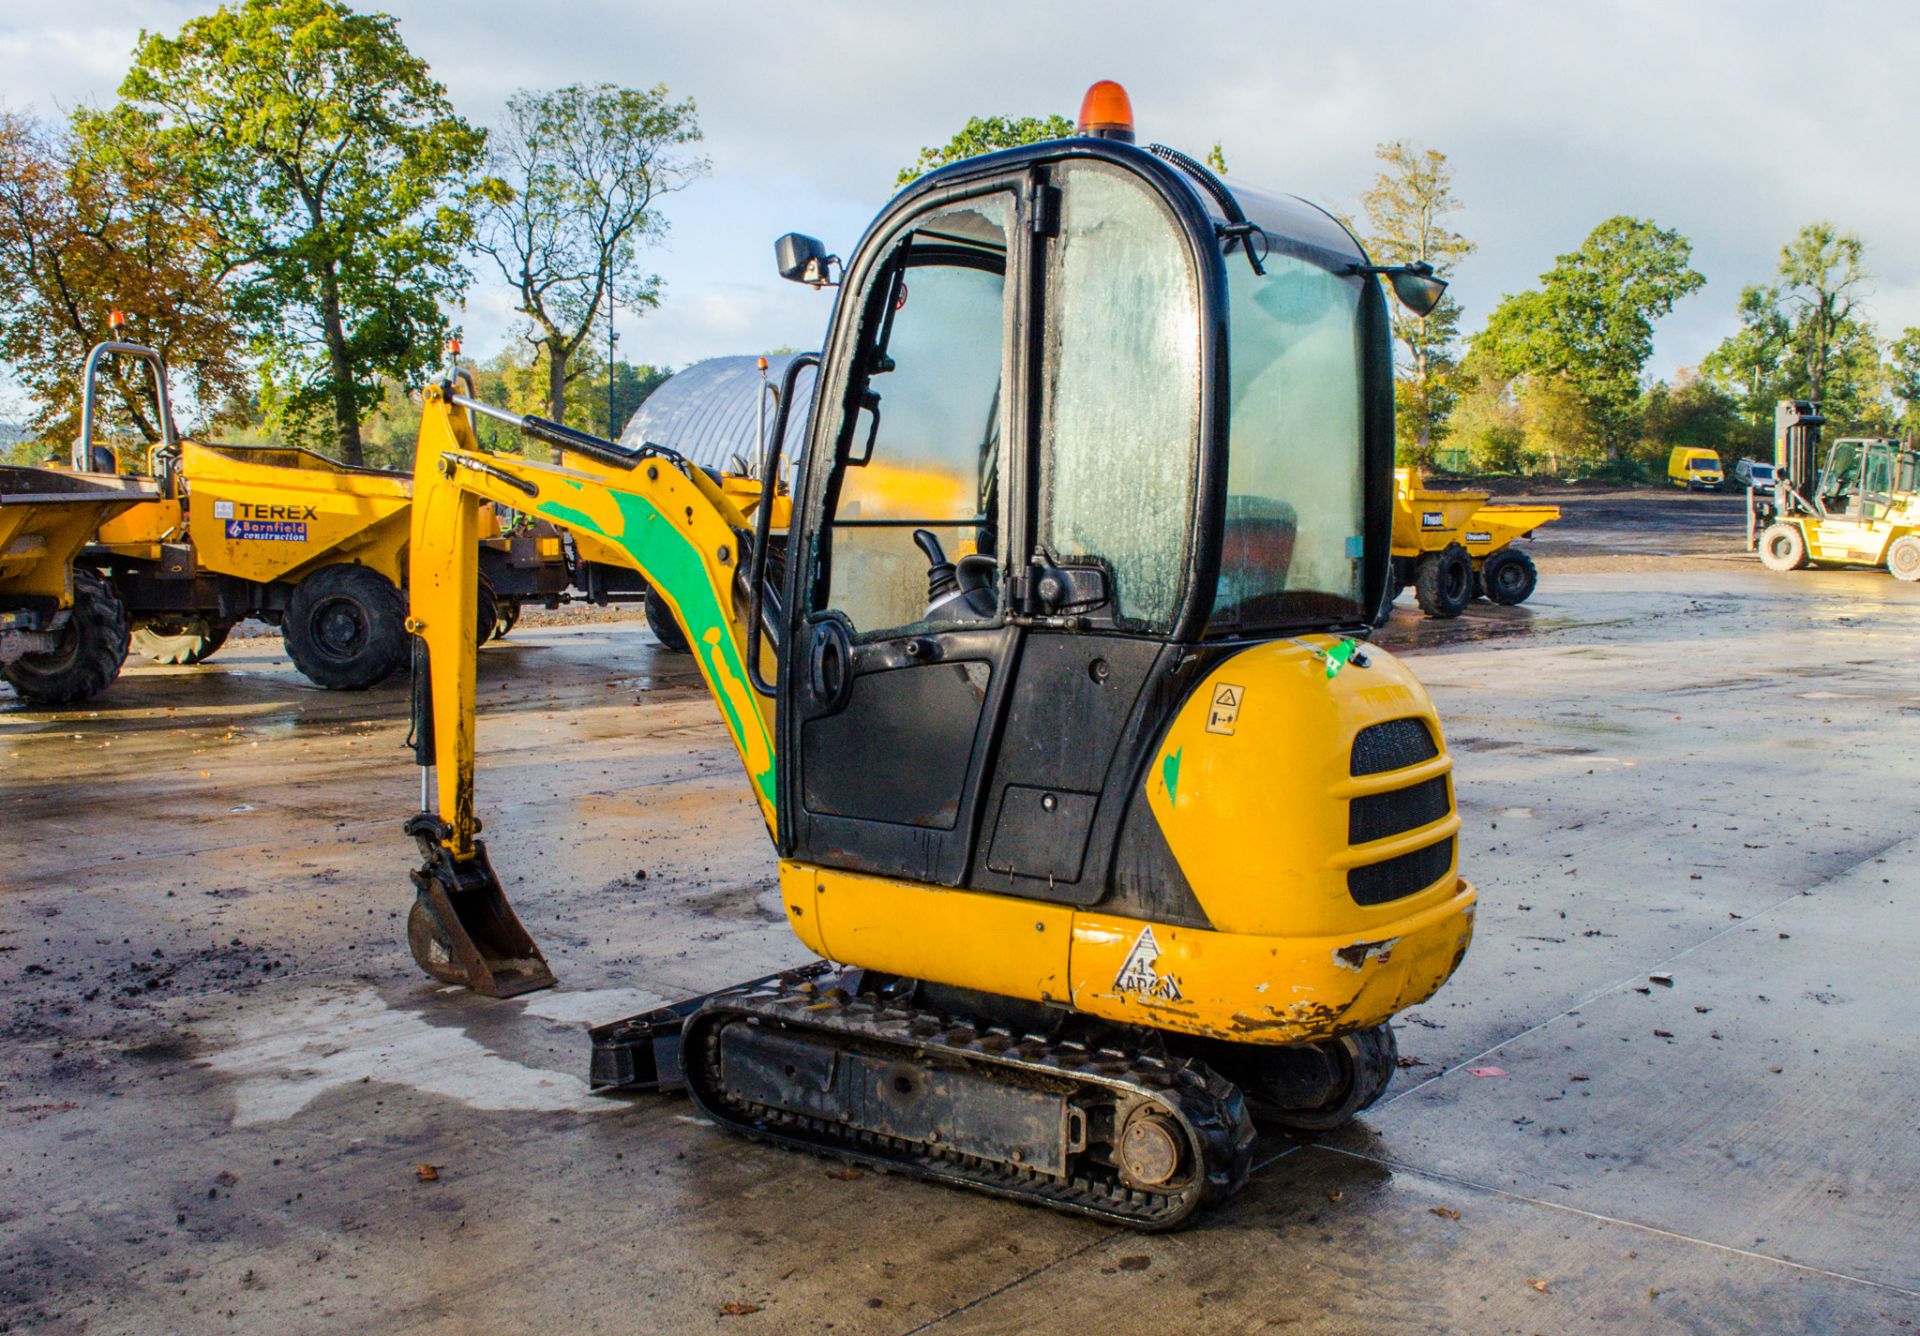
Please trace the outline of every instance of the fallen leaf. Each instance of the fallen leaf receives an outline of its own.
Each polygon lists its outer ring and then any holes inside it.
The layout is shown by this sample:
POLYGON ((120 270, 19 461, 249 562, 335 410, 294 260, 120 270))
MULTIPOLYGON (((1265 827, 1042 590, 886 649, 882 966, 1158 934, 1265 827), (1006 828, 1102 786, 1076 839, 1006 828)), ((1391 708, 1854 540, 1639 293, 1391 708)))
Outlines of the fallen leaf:
POLYGON ((1131 1255, 1118 1259, 1117 1268, 1122 1271, 1143 1271, 1151 1267, 1151 1258, 1145 1255, 1131 1255))
POLYGON ((1496 1066, 1469 1067, 1468 1071, 1471 1076, 1482 1078, 1491 1078, 1504 1077, 1510 1075, 1506 1070, 1496 1066))
POLYGON ((742 1301, 725 1301, 718 1306, 718 1313, 722 1316, 741 1316, 753 1314, 763 1311, 762 1306, 742 1301))
POLYGON ((439 1168, 431 1164, 421 1163, 416 1167, 416 1175, 420 1182, 433 1182, 438 1181, 440 1177, 439 1168))
POLYGON ((1665 973, 1654 973, 1649 975, 1650 982, 1666 987, 1673 987, 1673 981, 1671 974, 1665 973))
POLYGON ((853 1181, 864 1177, 864 1172, 858 1169, 849 1168, 836 1170, 827 1170, 826 1175, 830 1178, 842 1181, 853 1181))
POLYGON ((1573 1082, 1585 1082, 1590 1080, 1589 1075, 1576 1073, 1570 1074, 1568 1079, 1573 1082))
POLYGON ((1527 1282, 1529 1286, 1539 1292, 1544 1293, 1549 1292, 1548 1282, 1544 1280, 1534 1279, 1527 1282))
POLYGON ((1461 1213, 1457 1210, 1445 1207, 1434 1207, 1429 1209, 1430 1213, 1443 1218, 1458 1221, 1461 1217, 1461 1213))
POLYGON ((1344 1191, 1337 1189, 1326 1191, 1326 1197, 1330 1203, 1337 1203, 1342 1199, 1344 1191))
POLYGON ((1674 1037, 1672 1032, 1656 1028, 1652 1032, 1655 1037, 1670 1038, 1674 1037))

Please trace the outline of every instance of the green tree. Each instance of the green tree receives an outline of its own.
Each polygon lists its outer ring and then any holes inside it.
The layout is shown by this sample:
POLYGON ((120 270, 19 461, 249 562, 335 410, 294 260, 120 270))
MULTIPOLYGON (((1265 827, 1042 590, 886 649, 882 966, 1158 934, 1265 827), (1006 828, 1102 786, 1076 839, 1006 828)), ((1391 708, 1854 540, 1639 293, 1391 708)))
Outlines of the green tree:
POLYGON ((1646 391, 1639 406, 1642 461, 1648 465, 1663 464, 1665 456, 1675 447, 1711 448, 1724 456, 1751 452, 1757 446, 1739 400, 1695 368, 1681 368, 1671 384, 1659 381, 1646 391))
POLYGON ((1743 288, 1739 308, 1740 328, 1704 359, 1703 370, 1719 385, 1741 397, 1743 410, 1755 431, 1771 422, 1774 404, 1781 398, 1814 399, 1837 428, 1844 430, 1883 430, 1891 422, 1878 338, 1862 304, 1870 278, 1864 266, 1865 246, 1855 234, 1839 232, 1826 221, 1808 224, 1782 248, 1774 283, 1743 288))
POLYGON ((1562 381, 1579 396, 1608 459, 1619 459, 1632 437, 1643 369, 1652 351, 1653 323, 1706 280, 1690 266, 1691 245, 1684 236, 1647 220, 1616 216, 1598 225, 1575 252, 1558 257, 1555 266, 1542 276, 1541 287, 1505 298, 1473 343, 1503 375, 1562 381))
MULTIPOLYGON (((1452 172, 1443 153, 1415 148, 1402 140, 1379 144, 1375 156, 1385 165, 1361 200, 1368 219, 1366 244, 1374 262, 1384 264, 1429 263, 1440 277, 1448 277, 1459 261, 1472 254, 1476 246, 1447 225, 1447 218, 1461 208, 1452 190, 1452 172)), ((1424 318, 1390 302, 1392 329, 1401 351, 1397 368, 1397 426, 1402 456, 1423 467, 1430 466, 1459 395, 1458 339, 1461 308, 1450 296, 1424 318)))
POLYGON ((144 33, 121 91, 123 135, 165 166, 181 199, 210 221, 212 246, 231 278, 232 301, 266 373, 261 402, 274 422, 294 437, 326 434, 347 463, 362 460, 360 422, 383 401, 382 376, 410 384, 439 360, 449 325, 440 304, 459 295, 467 275, 459 259, 471 236, 471 218, 457 205, 465 182, 484 150, 485 136, 454 114, 442 87, 405 45, 391 16, 358 14, 337 0, 246 0, 188 22, 175 38, 144 33))
POLYGON ((1888 345, 1887 379, 1889 392, 1900 408, 1898 430, 1910 437, 1920 434, 1920 328, 1910 327, 1888 345))
POLYGON ((1863 323, 1854 316, 1869 279, 1864 266, 1865 245, 1856 234, 1837 232, 1831 223, 1821 220, 1806 225, 1782 250, 1778 269, 1780 302, 1792 318, 1792 344, 1800 380, 1814 401, 1825 401, 1837 366, 1848 361, 1849 344, 1857 345, 1863 323))
POLYGON ((914 162, 898 171, 895 186, 902 187, 937 168, 953 162, 999 150, 1073 136, 1075 127, 1072 120, 1059 114, 1042 118, 972 117, 952 139, 940 147, 923 147, 914 162))
POLYGON ((1777 289, 1752 284, 1742 288, 1738 308, 1740 327, 1702 361, 1702 373, 1736 398, 1751 430, 1771 423, 1775 402, 1791 395, 1794 378, 1788 364, 1792 338, 1792 323, 1780 306, 1777 289))
POLYGON ((643 91, 603 84, 515 94, 508 100, 506 122, 493 133, 489 177, 478 187, 478 248, 492 259, 516 296, 516 309, 528 318, 527 341, 546 359, 546 415, 565 422, 568 384, 579 373, 569 367, 612 300, 634 313, 658 305, 661 281, 638 265, 641 248, 668 230, 660 201, 705 173, 708 161, 679 151, 702 137, 693 100, 674 101, 663 86, 643 91))
MULTIPOLYGON (((96 113, 82 111, 64 131, 43 125, 24 115, 0 112, 0 273, 0 355, 13 367, 38 408, 30 429, 46 441, 72 442, 79 429, 82 363, 92 345, 118 336, 158 347, 174 372, 175 412, 199 409, 205 422, 247 386, 241 342, 220 283, 221 273, 205 251, 206 220, 173 200, 169 178, 148 156, 113 149, 110 122, 96 113), (116 308, 129 315, 129 328, 117 335, 108 318, 116 308)), ((149 378, 141 368, 114 360, 101 372, 103 426, 128 424, 149 443, 160 440, 160 418, 149 378)))

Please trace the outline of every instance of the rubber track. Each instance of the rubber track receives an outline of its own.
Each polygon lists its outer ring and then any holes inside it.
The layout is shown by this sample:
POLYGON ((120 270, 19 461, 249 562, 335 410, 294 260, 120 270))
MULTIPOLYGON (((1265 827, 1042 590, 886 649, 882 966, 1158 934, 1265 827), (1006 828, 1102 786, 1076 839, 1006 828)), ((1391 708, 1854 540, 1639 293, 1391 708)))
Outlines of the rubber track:
POLYGON ((1090 1046, 1072 1039, 1013 1034, 868 996, 852 996, 802 980, 718 995, 687 1021, 683 1036, 683 1057, 691 1098, 704 1113, 741 1135, 1150 1231, 1170 1230, 1235 1193, 1247 1180, 1255 1134, 1238 1088, 1197 1060, 1090 1046), (794 1031, 818 1033, 868 1049, 893 1048, 908 1062, 944 1058, 979 1067, 997 1068, 1154 1102, 1184 1130, 1203 1170, 1183 1189, 1166 1193, 1137 1190, 1124 1184, 1113 1167, 1081 1155, 1082 1171, 1068 1179, 735 1098, 721 1090, 719 1035, 728 1022, 750 1017, 794 1031))

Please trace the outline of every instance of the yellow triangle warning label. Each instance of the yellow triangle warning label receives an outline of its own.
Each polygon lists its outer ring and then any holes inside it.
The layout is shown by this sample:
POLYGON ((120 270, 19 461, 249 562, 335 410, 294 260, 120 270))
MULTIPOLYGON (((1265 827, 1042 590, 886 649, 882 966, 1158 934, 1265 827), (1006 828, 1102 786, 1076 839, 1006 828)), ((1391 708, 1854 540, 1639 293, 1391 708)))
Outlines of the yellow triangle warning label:
POLYGON ((1211 697, 1206 732, 1229 736, 1233 736, 1238 715, 1244 699, 1245 689, 1237 685, 1222 683, 1216 686, 1211 697))

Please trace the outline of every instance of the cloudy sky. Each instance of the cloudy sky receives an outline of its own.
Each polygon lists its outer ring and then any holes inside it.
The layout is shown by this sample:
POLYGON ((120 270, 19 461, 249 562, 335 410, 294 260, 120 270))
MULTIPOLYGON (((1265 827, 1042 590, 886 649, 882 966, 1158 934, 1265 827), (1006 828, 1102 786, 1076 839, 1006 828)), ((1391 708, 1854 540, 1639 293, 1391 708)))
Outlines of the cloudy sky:
MULTIPOLYGON (((970 114, 1073 114, 1088 82, 1115 77, 1130 89, 1142 137, 1199 152, 1222 140, 1234 176, 1350 211, 1372 176, 1374 144, 1400 136, 1450 154, 1465 210, 1456 224, 1480 246, 1455 281, 1472 327, 1613 213, 1647 216, 1690 237, 1707 284, 1660 326, 1653 374, 1696 363, 1731 327, 1739 286, 1769 276, 1781 244, 1801 223, 1822 216, 1865 237, 1875 281, 1871 307, 1884 332, 1920 323, 1920 184, 1908 162, 1920 125, 1910 72, 1920 44, 1920 6, 1909 4, 1705 3, 1319 4, 1237 3, 973 3, 937 6, 867 0, 797 4, 468 1, 455 5, 388 0, 411 47, 428 60, 465 117, 488 124, 509 91, 591 80, 668 88, 698 100, 712 174, 668 204, 673 231, 651 263, 667 282, 662 309, 620 326, 623 357, 675 365, 713 355, 819 342, 827 299, 774 277, 770 241, 784 230, 810 231, 844 254, 921 145, 943 142, 970 114)), ((210 4, 173 0, 9 0, 0 11, 0 100, 45 114, 112 98, 140 29, 171 32, 210 4)), ((504 290, 479 268, 466 316, 469 352, 485 357, 506 339, 512 318, 504 290)))

